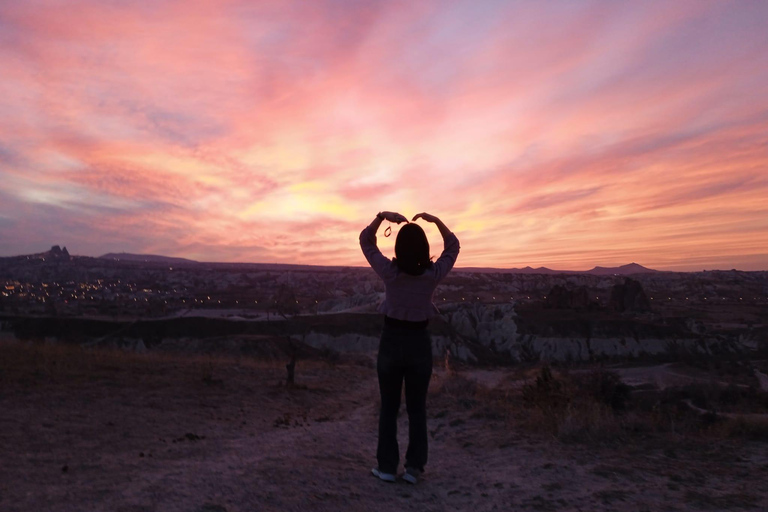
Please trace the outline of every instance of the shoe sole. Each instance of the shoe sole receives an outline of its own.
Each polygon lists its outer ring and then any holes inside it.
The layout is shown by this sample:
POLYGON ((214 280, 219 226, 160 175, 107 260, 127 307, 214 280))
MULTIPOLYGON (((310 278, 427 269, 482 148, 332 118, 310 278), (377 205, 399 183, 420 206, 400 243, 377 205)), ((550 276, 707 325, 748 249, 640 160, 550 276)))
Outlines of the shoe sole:
POLYGON ((371 472, 374 476, 385 482, 392 483, 396 482, 396 478, 395 475, 391 474, 384 473, 375 468, 374 467, 371 472))
POLYGON ((418 482, 418 478, 414 476, 407 473, 406 473, 402 475, 402 479, 408 483, 414 485, 418 482))

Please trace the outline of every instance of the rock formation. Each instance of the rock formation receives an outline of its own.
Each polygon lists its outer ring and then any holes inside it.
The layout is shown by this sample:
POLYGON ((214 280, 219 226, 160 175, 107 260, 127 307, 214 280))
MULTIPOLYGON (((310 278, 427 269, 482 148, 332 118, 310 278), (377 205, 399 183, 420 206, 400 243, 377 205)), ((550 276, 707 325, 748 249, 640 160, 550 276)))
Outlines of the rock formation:
POLYGON ((630 278, 626 278, 624 284, 617 284, 612 287, 609 303, 609 308, 619 312, 641 312, 650 311, 650 303, 639 281, 630 278))
POLYGON ((550 291, 546 297, 544 307, 548 309, 587 309, 592 305, 587 288, 584 286, 579 286, 573 289, 569 289, 561 285, 555 285, 550 291))
POLYGON ((48 257, 55 260, 67 260, 67 261, 71 259, 70 255, 65 246, 63 249, 58 245, 53 245, 48 253, 48 257))

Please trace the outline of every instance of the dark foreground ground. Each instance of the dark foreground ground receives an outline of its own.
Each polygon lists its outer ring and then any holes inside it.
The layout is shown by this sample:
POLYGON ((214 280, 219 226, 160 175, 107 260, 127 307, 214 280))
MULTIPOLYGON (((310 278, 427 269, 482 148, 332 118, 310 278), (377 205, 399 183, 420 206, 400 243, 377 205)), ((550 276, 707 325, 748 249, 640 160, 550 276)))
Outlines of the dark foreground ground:
MULTIPOLYGON (((430 464, 420 485, 386 484, 369 475, 375 452, 378 396, 373 366, 349 361, 298 361, 295 387, 286 387, 283 362, 157 354, 143 355, 0 342, 0 511, 160 511, 227 512, 261 510, 444 510, 637 511, 768 510, 768 443, 761 427, 736 426, 716 417, 702 418, 678 404, 658 406, 617 416, 592 402, 580 402, 562 385, 531 387, 540 369, 464 370, 457 376, 437 367, 429 396, 430 464), (539 395, 547 404, 530 403, 539 395)), ((405 414, 401 419, 401 450, 405 448, 407 424, 405 414)))

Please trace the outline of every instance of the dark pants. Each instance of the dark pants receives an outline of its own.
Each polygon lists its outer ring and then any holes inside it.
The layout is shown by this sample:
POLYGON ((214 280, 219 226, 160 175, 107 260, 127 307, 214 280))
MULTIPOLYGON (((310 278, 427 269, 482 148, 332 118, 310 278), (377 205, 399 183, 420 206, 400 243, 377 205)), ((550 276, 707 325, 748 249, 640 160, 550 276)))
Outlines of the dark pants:
POLYGON ((426 399, 428 387, 432 372, 432 351, 430 334, 427 329, 413 330, 385 325, 381 337, 377 361, 377 369, 381 401, 379 424, 379 435, 377 452, 378 466, 381 471, 396 474, 399 463, 399 449, 397 439, 397 417, 400 405, 402 384, 405 383, 406 408, 409 420, 409 442, 406 454, 405 466, 423 471, 427 461, 428 445, 426 414, 426 399))

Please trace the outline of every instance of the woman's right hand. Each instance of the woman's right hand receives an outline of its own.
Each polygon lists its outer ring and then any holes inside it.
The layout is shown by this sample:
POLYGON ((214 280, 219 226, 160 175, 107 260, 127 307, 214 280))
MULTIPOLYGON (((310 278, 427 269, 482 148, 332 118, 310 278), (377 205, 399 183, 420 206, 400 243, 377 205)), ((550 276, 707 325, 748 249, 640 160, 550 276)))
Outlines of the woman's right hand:
POLYGON ((406 217, 398 213, 394 212, 383 211, 379 213, 385 220, 399 224, 402 222, 409 223, 406 217))
POLYGON ((451 232, 439 218, 426 212, 423 212, 418 214, 413 217, 413 222, 422 217, 425 221, 435 224, 440 232, 441 236, 445 239, 447 237, 451 235, 451 232))
POLYGON ((439 218, 435 216, 425 212, 423 212, 414 216, 412 220, 415 221, 420 218, 422 218, 426 221, 432 223, 434 223, 439 222, 439 218))

